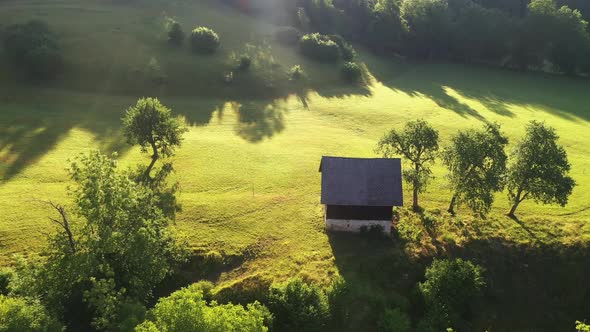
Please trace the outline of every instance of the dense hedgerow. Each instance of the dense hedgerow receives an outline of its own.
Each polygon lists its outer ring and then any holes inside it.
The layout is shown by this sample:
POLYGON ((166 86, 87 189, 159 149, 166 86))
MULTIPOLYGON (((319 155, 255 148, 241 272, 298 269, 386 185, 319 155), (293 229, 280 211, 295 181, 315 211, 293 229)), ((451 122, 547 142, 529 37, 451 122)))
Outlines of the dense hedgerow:
POLYGON ((217 33, 210 28, 202 27, 196 27, 192 32, 190 37, 192 50, 197 53, 214 53, 218 48, 220 44, 220 39, 217 33))
POLYGON ((148 319, 136 327, 135 331, 140 332, 162 331, 171 332, 183 332, 187 331, 200 332, 267 332, 272 319, 269 311, 264 306, 257 302, 245 306, 230 304, 218 304, 214 301, 208 303, 204 298, 203 291, 198 283, 173 293, 168 297, 160 299, 156 305, 148 314, 148 319))
POLYGON ((343 78, 347 81, 353 83, 357 82, 361 79, 362 75, 362 71, 361 67, 357 64, 353 62, 346 62, 343 66, 341 70, 343 78))
POLYGON ((57 41, 57 36, 51 31, 46 23, 41 21, 34 20, 24 24, 17 24, 10 26, 5 30, 3 42, 4 48, 9 60, 14 64, 24 69, 27 74, 33 78, 42 79, 53 79, 61 72, 63 65, 63 60, 60 48, 57 41))
POLYGON ((0 295, 0 331, 15 332, 59 332, 64 330, 63 326, 47 312, 47 311, 38 301, 28 300, 16 297, 9 297, 0 295))
POLYGON ((402 312, 398 307, 394 309, 386 309, 384 313, 378 323, 379 331, 386 332, 405 332, 410 331, 411 325, 410 319, 406 313, 402 312))
POLYGON ((286 332, 295 331, 324 331, 328 325, 330 318, 330 312, 328 299, 325 293, 319 286, 312 284, 308 284, 299 279, 293 279, 286 283, 278 285, 273 285, 270 289, 268 297, 268 302, 269 308, 275 317, 273 326, 276 331, 282 331, 286 332))
POLYGON ((300 49, 303 55, 322 62, 335 62, 339 60, 341 56, 340 49, 337 43, 328 37, 328 36, 317 33, 309 34, 302 37, 300 41, 300 49))
POLYGON ((339 35, 330 35, 329 38, 337 44, 339 48, 342 59, 346 61, 353 61, 356 56, 356 52, 352 46, 341 36, 339 35))
POLYGON ((432 330, 436 331, 443 330, 449 327, 462 327, 465 323, 465 317, 470 314, 472 306, 481 295, 485 284, 483 276, 483 269, 469 261, 465 261, 461 259, 447 260, 434 260, 431 266, 426 269, 425 277, 426 281, 418 285, 426 305, 426 315, 419 325, 420 330, 428 331, 432 330))

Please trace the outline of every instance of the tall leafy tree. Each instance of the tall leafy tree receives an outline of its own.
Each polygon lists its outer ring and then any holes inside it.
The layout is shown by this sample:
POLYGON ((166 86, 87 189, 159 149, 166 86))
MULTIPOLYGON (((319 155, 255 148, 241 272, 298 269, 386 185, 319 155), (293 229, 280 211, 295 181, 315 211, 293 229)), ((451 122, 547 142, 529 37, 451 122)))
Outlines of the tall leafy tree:
POLYGON ((384 157, 389 158, 398 155, 402 156, 411 162, 412 168, 404 171, 404 179, 413 186, 413 209, 417 212, 420 208, 418 198, 418 194, 426 189, 428 183, 432 175, 430 164, 434 163, 439 147, 439 138, 438 131, 433 128, 424 120, 409 121, 402 131, 392 130, 383 137, 379 141, 376 151, 382 153, 384 157))
POLYGON ((410 53, 415 56, 430 59, 445 56, 448 50, 450 26, 450 19, 447 0, 413 0, 411 1, 404 1, 401 6, 401 16, 406 28, 406 45, 410 53))
POLYGON ((60 225, 58 233, 51 237, 45 263, 33 274, 31 285, 20 288, 33 287, 30 294, 41 298, 48 308, 58 311, 71 320, 90 316, 96 329, 115 330, 121 327, 129 308, 141 308, 151 299, 153 289, 168 275, 172 272, 175 265, 183 259, 184 253, 167 227, 169 220, 159 206, 159 197, 149 188, 130 179, 125 173, 118 170, 116 161, 98 152, 94 152, 77 158, 71 165, 70 175, 75 184, 70 192, 75 208, 72 215, 65 213, 65 208, 53 204, 60 216, 54 220, 60 225))
POLYGON ((589 24, 583 18, 581 14, 578 10, 573 10, 566 6, 559 8, 553 0, 532 0, 528 7, 529 13, 526 19, 525 24, 528 38, 527 42, 538 57, 548 59, 554 64, 556 68, 568 74, 575 74, 577 70, 582 64, 587 50, 590 44, 590 39, 587 28, 589 24))
POLYGON ((394 0, 378 0, 375 4, 373 11, 373 18, 368 24, 365 32, 367 36, 362 39, 369 43, 372 48, 378 51, 384 52, 393 51, 400 51, 402 47, 402 40, 404 29, 400 16, 400 1, 394 0))
POLYGON ((527 127, 526 134, 515 150, 512 163, 508 169, 507 186, 512 207, 507 215, 514 217, 519 204, 527 198, 531 198, 540 203, 547 204, 556 203, 562 206, 566 205, 575 185, 575 181, 568 174, 571 167, 565 150, 561 145, 557 144, 558 136, 553 128, 546 126, 543 122, 531 121, 527 127))
POLYGON ((175 149, 181 145, 182 141, 182 134, 187 131, 182 122, 177 118, 173 116, 171 110, 165 106, 156 98, 143 98, 138 100, 136 105, 128 109, 123 120, 125 134, 130 144, 137 145, 141 147, 142 152, 147 153, 151 148, 151 162, 145 170, 143 177, 144 181, 152 181, 151 173, 156 163, 160 157, 169 157, 174 155, 175 149))
POLYGON ((503 189, 507 158, 505 148, 508 143, 507 137, 501 133, 499 125, 495 124, 486 124, 483 130, 470 130, 462 131, 452 138, 452 144, 443 151, 443 162, 449 170, 449 178, 453 194, 448 211, 454 215, 456 203, 463 202, 475 212, 486 214, 490 209, 494 199, 494 193, 503 189))

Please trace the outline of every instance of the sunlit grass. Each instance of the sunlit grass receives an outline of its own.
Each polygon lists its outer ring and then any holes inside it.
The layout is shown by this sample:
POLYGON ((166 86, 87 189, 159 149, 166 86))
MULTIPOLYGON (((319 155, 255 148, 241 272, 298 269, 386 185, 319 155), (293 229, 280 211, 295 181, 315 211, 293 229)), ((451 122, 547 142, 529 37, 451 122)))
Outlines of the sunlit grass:
MULTIPOLYGON (((222 282, 231 282, 257 273, 278 278, 299 274, 323 282, 338 271, 331 245, 323 227, 318 167, 321 155, 371 157, 378 138, 388 129, 403 126, 406 121, 422 117, 440 130, 443 146, 458 129, 481 126, 485 121, 498 121, 514 144, 523 134, 527 121, 542 120, 556 128, 572 162, 572 175, 578 183, 567 208, 523 202, 518 214, 531 233, 503 215, 509 207, 505 193, 499 194, 489 219, 477 222, 467 210, 459 209, 459 216, 467 224, 472 238, 502 237, 517 242, 572 242, 590 239, 590 145, 589 85, 586 81, 465 66, 405 64, 379 59, 361 51, 361 57, 372 77, 368 91, 340 86, 336 66, 312 64, 299 57, 293 50, 274 45, 275 55, 284 68, 300 62, 308 73, 312 89, 304 95, 275 98, 248 96, 261 92, 247 81, 228 86, 220 80, 229 50, 240 49, 246 42, 266 38, 274 26, 238 14, 227 20, 225 10, 193 4, 168 5, 166 11, 186 24, 212 25, 222 36, 222 53, 216 58, 195 57, 186 50, 172 51, 152 36, 158 35, 162 9, 104 5, 94 1, 82 6, 71 0, 58 5, 37 6, 38 2, 3 2, 0 16, 9 23, 34 16, 51 21, 64 36, 64 47, 73 66, 52 88, 37 88, 2 78, 0 126, 0 264, 10 264, 14 253, 35 253, 44 245, 44 233, 54 230, 47 218, 51 212, 38 199, 66 203, 67 160, 89 149, 118 152, 122 167, 148 161, 137 149, 126 145, 119 129, 124 109, 146 94, 158 96, 191 124, 184 143, 173 160, 181 190, 180 198, 183 208, 174 227, 188 238, 193 249, 237 255, 253 244, 264 246, 264 254, 221 276, 222 282), (146 62, 156 55, 168 75, 168 84, 156 88, 132 73, 146 62)), ((440 163, 434 167, 435 180, 420 200, 427 209, 444 211, 451 196, 440 163)))

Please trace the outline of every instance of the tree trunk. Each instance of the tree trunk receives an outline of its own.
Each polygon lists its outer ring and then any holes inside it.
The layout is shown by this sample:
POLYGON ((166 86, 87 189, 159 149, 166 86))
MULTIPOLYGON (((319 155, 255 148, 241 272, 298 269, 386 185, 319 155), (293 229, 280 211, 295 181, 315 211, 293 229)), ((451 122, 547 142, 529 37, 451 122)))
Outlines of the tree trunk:
POLYGON ((415 164, 415 177, 413 183, 413 209, 414 211, 418 211, 420 210, 418 198, 419 184, 418 175, 419 169, 419 165, 415 164))
POLYGON ((516 196, 515 197, 513 203, 513 205, 507 215, 512 218, 516 218, 515 213, 515 212, 519 205, 522 201, 521 197, 522 193, 522 190, 519 189, 516 196))
POLYGON ((447 210, 450 214, 455 215, 455 211, 454 208, 456 203, 457 197, 457 195, 455 194, 453 194, 448 210, 447 210))
POLYGON ((150 164, 146 170, 144 174, 144 179, 147 183, 151 179, 150 175, 153 168, 155 164, 159 157, 159 155, 157 149, 157 148, 154 142, 150 142, 152 147, 153 152, 152 156, 152 160, 150 164))

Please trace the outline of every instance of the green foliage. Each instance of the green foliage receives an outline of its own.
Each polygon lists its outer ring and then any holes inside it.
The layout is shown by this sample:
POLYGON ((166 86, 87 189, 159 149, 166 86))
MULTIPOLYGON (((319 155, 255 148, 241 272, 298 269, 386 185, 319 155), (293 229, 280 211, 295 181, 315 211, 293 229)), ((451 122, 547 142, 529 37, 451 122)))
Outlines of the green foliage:
POLYGON ((289 69, 288 74, 289 78, 294 81, 300 80, 304 78, 305 78, 305 73, 301 66, 299 65, 295 65, 289 69))
POLYGON ((75 206, 76 223, 72 223, 62 207, 54 205, 61 217, 55 220, 60 228, 56 235, 51 237, 46 260, 41 266, 22 269, 21 287, 28 280, 25 291, 41 298, 44 304, 59 312, 84 311, 81 306, 91 315, 93 324, 98 329, 117 330, 133 317, 123 317, 124 308, 138 303, 145 304, 151 297, 152 291, 164 278, 170 274, 177 263, 183 260, 184 253, 178 246, 174 237, 167 227, 169 220, 159 207, 159 197, 150 188, 137 183, 118 170, 116 161, 96 152, 76 158, 70 167, 70 176, 76 185, 69 191, 75 206))
POLYGON ((508 171, 507 184, 510 200, 513 205, 509 213, 513 217, 518 205, 527 198, 533 198, 537 203, 548 204, 556 203, 562 206, 566 205, 576 183, 568 174, 571 167, 565 150, 562 146, 557 144, 558 137, 554 129, 536 121, 531 121, 527 127, 525 136, 518 144, 513 155, 513 160, 508 171))
POLYGON ((191 47, 194 52, 199 53, 208 54, 213 53, 219 48, 220 44, 220 39, 216 32, 209 28, 205 27, 196 27, 191 33, 190 39, 191 43, 191 47))
POLYGON ((51 316, 48 312, 38 301, 28 300, 22 298, 0 295, 0 331, 7 332, 58 332, 64 330, 64 326, 51 316))
POLYGON ((366 41, 372 48, 378 51, 383 52, 399 51, 401 49, 402 39, 405 30, 400 15, 400 1, 394 0, 378 0, 375 5, 370 20, 364 30, 366 41))
POLYGON ((511 48, 515 42, 513 34, 516 29, 516 21, 507 14, 497 9, 489 9, 482 6, 469 0, 454 0, 449 2, 449 7, 453 14, 454 19, 451 25, 451 41, 450 49, 454 56, 466 61, 479 60, 487 60, 496 61, 504 58, 511 53, 511 48))
POLYGON ((332 281, 330 287, 327 291, 327 296, 330 312, 331 321, 330 326, 332 330, 343 330, 348 326, 351 316, 350 298, 352 294, 349 286, 344 278, 339 277, 332 281))
POLYGON ((382 316, 378 323, 379 331, 386 332, 405 332, 410 331, 411 327, 411 323, 410 319, 406 313, 402 312, 398 307, 394 309, 387 309, 382 316))
POLYGON ((243 70, 249 70, 267 86, 273 86, 277 78, 278 71, 277 69, 278 65, 275 61, 272 50, 272 48, 268 43, 264 42, 260 44, 246 44, 243 51, 239 54, 232 54, 230 59, 232 62, 237 64, 238 69, 243 70))
POLYGON ((406 30, 406 34, 405 38, 407 51, 414 56, 429 59, 446 56, 450 34, 450 17, 447 0, 414 0, 412 1, 403 1, 401 7, 401 17, 406 30))
POLYGON ((214 301, 208 304, 204 299, 201 287, 193 285, 175 292, 168 297, 160 299, 154 308, 150 311, 148 319, 135 329, 139 332, 155 331, 164 332, 183 332, 187 331, 198 332, 264 332, 269 330, 266 324, 270 323, 271 316, 268 310, 257 302, 245 306, 231 304, 219 305, 214 301))
POLYGON ((182 136, 187 130, 182 121, 177 118, 173 117, 171 110, 165 106, 161 104, 157 98, 142 98, 137 101, 136 105, 128 108, 123 119, 124 132, 129 144, 140 146, 142 152, 147 153, 150 148, 152 155, 152 161, 144 173, 144 178, 150 180, 158 178, 150 178, 150 174, 157 160, 161 157, 169 157, 174 155, 175 149, 181 145, 182 141, 182 136))
POLYGON ((438 139, 439 141, 438 131, 433 128, 424 119, 407 122, 402 132, 394 129, 381 138, 377 146, 376 151, 381 153, 386 158, 390 158, 400 154, 412 163, 412 168, 404 171, 404 179, 413 186, 413 210, 419 210, 418 197, 418 192, 423 192, 426 188, 430 178, 432 177, 431 173, 430 164, 434 162, 439 148, 438 139))
POLYGON ((362 71, 361 67, 357 64, 353 62, 346 62, 342 67, 341 71, 342 73, 342 77, 348 82, 352 83, 356 83, 360 81, 362 77, 362 71))
POLYGON ((167 25, 167 30, 168 42, 172 45, 177 46, 181 46, 183 43, 185 38, 185 34, 183 30, 182 25, 178 22, 174 20, 170 20, 167 25))
POLYGON ((437 331, 443 330, 450 326, 458 327, 464 325, 464 318, 471 313, 471 306, 481 297, 485 282, 483 278, 483 269, 469 261, 465 261, 461 259, 445 260, 435 260, 426 270, 425 276, 426 280, 418 285, 422 295, 426 304, 426 316, 421 324, 423 328, 429 327, 437 331))
POLYGON ((60 48, 57 41, 57 36, 51 31, 46 23, 41 21, 34 20, 24 24, 16 24, 8 27, 4 32, 4 48, 9 58, 14 64, 23 68, 31 77, 39 79, 54 79, 61 71, 63 64, 63 60, 60 48))
POLYGON ((575 322, 576 326, 576 331, 579 332, 590 332, 590 325, 588 325, 580 321, 577 321, 575 322))
POLYGON ((1 269, 0 270, 0 295, 8 295, 10 288, 9 290, 9 285, 13 276, 13 271, 9 269, 3 268, 1 269))
POLYGON ((341 56, 340 49, 337 43, 335 42, 328 36, 317 33, 309 34, 303 36, 300 41, 300 49, 303 55, 322 62, 335 62, 339 60, 341 56))
POLYGON ((250 67, 252 62, 251 58, 247 55, 242 55, 239 60, 238 69, 242 71, 246 71, 249 70, 250 67))
POLYGON ((333 34, 334 35, 329 35, 329 38, 337 44, 339 48, 340 52, 340 54, 343 60, 346 61, 350 62, 354 60, 356 56, 356 52, 354 49, 342 36, 333 34))
POLYGON ((577 70, 582 63, 587 50, 590 45, 590 37, 587 30, 588 24, 582 17, 581 13, 577 10, 573 10, 566 6, 558 8, 553 0, 533 0, 528 6, 530 15, 527 18, 527 26, 529 35, 534 36, 532 40, 532 51, 537 53, 539 57, 550 59, 558 69, 568 74, 575 74, 577 70))
POLYGON ((299 279, 292 279, 286 283, 278 285, 271 285, 268 301, 269 308, 275 317, 273 328, 278 331, 324 331, 330 319, 330 311, 327 296, 317 285, 312 284, 308 284, 299 279))
POLYGON ((455 203, 463 202, 475 212, 487 214, 491 208, 494 198, 494 193, 503 190, 507 158, 505 150, 508 140, 500 131, 499 124, 486 124, 483 130, 472 130, 461 131, 453 137, 451 145, 443 150, 443 162, 449 170, 448 178, 453 192, 449 212, 454 213, 455 203))
POLYGON ((215 293, 212 295, 214 299, 221 303, 235 303, 244 304, 251 303, 257 300, 264 302, 267 298, 271 281, 260 277, 256 275, 239 280, 239 281, 216 289, 215 293))

